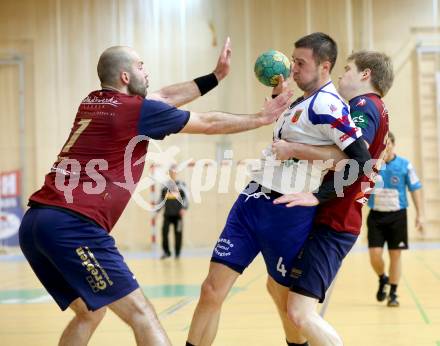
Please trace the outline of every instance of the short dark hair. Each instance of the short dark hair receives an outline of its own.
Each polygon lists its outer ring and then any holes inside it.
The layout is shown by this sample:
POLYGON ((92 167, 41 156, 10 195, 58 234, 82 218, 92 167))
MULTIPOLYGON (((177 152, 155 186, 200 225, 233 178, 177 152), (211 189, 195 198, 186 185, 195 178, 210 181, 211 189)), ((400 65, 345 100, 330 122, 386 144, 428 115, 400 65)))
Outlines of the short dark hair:
POLYGON ((328 35, 321 32, 316 32, 303 37, 298 40, 294 43, 295 48, 307 48, 312 49, 314 60, 319 64, 325 61, 329 61, 331 65, 330 72, 333 68, 336 62, 337 56, 337 45, 335 41, 328 35))
POLYGON ((347 60, 349 61, 353 61, 359 71, 363 71, 366 69, 370 69, 371 73, 371 83, 374 88, 379 92, 382 97, 386 95, 388 91, 391 87, 393 83, 394 77, 392 62, 390 57, 383 53, 374 51, 369 51, 363 50, 351 54, 347 60))
POLYGON ((128 51, 129 47, 121 46, 114 46, 105 50, 101 55, 98 62, 97 69, 98 76, 100 80, 101 84, 112 85, 118 82, 121 71, 125 70, 127 71, 131 71, 131 64, 133 60, 128 51))
POLYGON ((388 138, 394 146, 395 143, 395 138, 394 134, 390 131, 388 133, 388 138))

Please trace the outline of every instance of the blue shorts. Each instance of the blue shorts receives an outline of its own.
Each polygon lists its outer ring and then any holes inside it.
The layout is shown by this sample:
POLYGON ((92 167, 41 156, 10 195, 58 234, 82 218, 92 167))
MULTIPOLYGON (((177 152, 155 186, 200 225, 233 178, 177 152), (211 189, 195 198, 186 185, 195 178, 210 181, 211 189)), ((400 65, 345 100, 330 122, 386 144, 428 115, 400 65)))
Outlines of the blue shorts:
POLYGON ((304 243, 311 229, 316 209, 315 207, 299 207, 287 208, 284 204, 274 205, 273 200, 282 195, 273 192, 269 193, 262 193, 259 186, 257 191, 247 194, 245 190, 237 199, 230 212, 225 226, 213 251, 211 261, 223 264, 241 274, 252 261, 260 251, 263 255, 269 275, 281 285, 289 287, 291 283, 289 275, 291 268, 291 263, 304 243))
POLYGON ((321 303, 324 301, 326 292, 334 279, 341 265, 343 260, 355 243, 358 236, 347 232, 337 232, 327 225, 315 225, 313 229, 301 250, 294 260, 290 274, 292 281, 290 290, 300 294, 318 299, 321 303))
POLYGON ((96 310, 113 302, 127 295, 139 287, 134 276, 127 266, 122 256, 117 249, 113 238, 101 227, 91 222, 64 211, 47 207, 33 207, 28 210, 23 218, 19 231, 20 246, 24 254, 38 278, 63 311, 76 299, 82 298, 89 310, 96 310))

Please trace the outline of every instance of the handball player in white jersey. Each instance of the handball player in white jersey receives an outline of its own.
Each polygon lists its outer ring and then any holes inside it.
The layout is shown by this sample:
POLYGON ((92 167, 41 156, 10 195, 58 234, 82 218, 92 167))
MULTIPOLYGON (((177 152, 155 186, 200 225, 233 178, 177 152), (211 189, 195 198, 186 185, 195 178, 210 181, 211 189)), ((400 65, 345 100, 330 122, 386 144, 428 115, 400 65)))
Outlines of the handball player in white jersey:
MULTIPOLYGON (((337 91, 329 75, 335 63, 337 55, 337 46, 332 38, 322 33, 313 33, 302 38, 296 42, 292 56, 293 62, 292 77, 303 93, 280 117, 275 126, 272 138, 268 139, 268 146, 263 152, 259 167, 251 171, 252 180, 237 199, 230 212, 225 226, 213 251, 208 275, 202 285, 200 297, 192 321, 186 345, 211 345, 217 332, 222 304, 232 286, 238 277, 261 251, 264 258, 269 276, 268 288, 274 282, 287 288, 290 286, 291 263, 304 243, 311 229, 316 210, 316 206, 304 206, 292 208, 274 204, 273 200, 284 194, 296 192, 314 192, 317 199, 324 198, 333 187, 327 185, 325 189, 320 188, 323 177, 332 165, 326 164, 325 160, 318 162, 300 161, 293 158, 281 162, 274 159, 271 150, 273 140, 281 139, 320 147, 321 158, 341 159, 341 150, 349 158, 354 159, 362 164, 370 158, 360 130, 355 125, 350 117, 349 108, 337 91)), ((288 331, 286 337, 289 344, 288 331)))

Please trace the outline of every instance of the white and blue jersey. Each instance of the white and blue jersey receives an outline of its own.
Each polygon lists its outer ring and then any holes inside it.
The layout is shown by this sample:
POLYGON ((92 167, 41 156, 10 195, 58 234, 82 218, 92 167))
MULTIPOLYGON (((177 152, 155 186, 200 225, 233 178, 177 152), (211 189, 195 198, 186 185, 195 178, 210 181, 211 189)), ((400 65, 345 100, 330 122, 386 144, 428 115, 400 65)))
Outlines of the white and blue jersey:
POLYGON ((408 160, 398 156, 395 156, 395 158, 383 165, 374 190, 373 194, 370 198, 368 204, 371 209, 378 211, 386 212, 402 210, 408 207, 406 188, 408 188, 411 192, 421 188, 422 186, 411 163, 408 160))
MULTIPOLYGON (((312 95, 306 98, 299 98, 280 116, 275 125, 273 133, 273 139, 282 139, 287 141, 318 146, 336 144, 342 151, 363 134, 355 125, 350 116, 349 107, 338 93, 333 83, 329 81, 312 95)), ((263 156, 257 166, 250 171, 251 179, 270 190, 285 194, 296 192, 312 192, 320 186, 323 177, 330 167, 324 163, 316 161, 312 163, 305 160, 300 161, 292 159, 280 162, 275 160, 271 151, 272 142, 263 152, 263 156)))
MULTIPOLYGON (((291 280, 291 271, 293 260, 303 245, 311 229, 316 211, 316 207, 301 207, 287 208, 283 205, 274 205, 273 200, 283 194, 304 191, 312 191, 320 186, 322 178, 328 168, 321 162, 313 163, 292 159, 281 162, 275 160, 271 152, 272 141, 264 152, 259 166, 251 171, 252 181, 241 194, 230 211, 226 224, 213 251, 211 261, 220 263, 241 274, 257 255, 261 252, 265 261, 268 273, 278 284, 289 287, 291 280)), ((349 108, 338 94, 331 80, 306 99, 301 98, 294 102, 280 117, 274 127, 273 138, 313 145, 336 145, 343 150, 361 136, 361 131, 356 127, 349 114, 349 108)))

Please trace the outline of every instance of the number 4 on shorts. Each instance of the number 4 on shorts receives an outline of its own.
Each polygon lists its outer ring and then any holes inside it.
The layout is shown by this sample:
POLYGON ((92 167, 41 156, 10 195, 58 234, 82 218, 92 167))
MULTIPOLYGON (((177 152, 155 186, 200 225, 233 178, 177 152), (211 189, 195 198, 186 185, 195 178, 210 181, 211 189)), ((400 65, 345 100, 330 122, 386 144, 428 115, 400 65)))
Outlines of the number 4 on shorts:
POLYGON ((284 258, 280 257, 277 264, 277 271, 281 272, 282 276, 285 277, 286 275, 287 270, 285 268, 284 264, 282 264, 283 259, 284 258))

